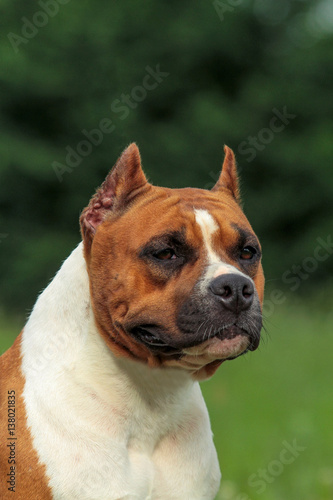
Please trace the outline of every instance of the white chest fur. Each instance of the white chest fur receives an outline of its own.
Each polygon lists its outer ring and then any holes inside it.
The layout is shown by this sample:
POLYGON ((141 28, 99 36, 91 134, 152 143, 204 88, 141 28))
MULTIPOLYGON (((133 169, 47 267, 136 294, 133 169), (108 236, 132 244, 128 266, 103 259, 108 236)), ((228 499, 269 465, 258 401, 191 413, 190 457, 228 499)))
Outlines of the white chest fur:
POLYGON ((31 430, 35 447, 50 479, 50 485, 55 500, 163 500, 171 499, 194 500, 213 500, 217 492, 220 476, 216 453, 213 445, 208 414, 197 382, 193 382, 185 371, 174 369, 151 369, 140 363, 114 357, 96 329, 90 303, 88 277, 81 243, 66 261, 55 278, 39 298, 24 331, 22 344, 23 370, 26 380, 24 392, 28 424, 31 430))

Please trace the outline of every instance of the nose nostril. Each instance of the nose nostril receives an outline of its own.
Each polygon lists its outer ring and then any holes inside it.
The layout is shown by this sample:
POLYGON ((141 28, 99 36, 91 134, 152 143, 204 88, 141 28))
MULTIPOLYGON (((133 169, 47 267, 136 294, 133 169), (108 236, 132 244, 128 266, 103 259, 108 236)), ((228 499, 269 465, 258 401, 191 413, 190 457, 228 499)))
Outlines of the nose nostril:
POLYGON ((224 292, 220 295, 225 298, 229 298, 232 294, 232 291, 230 286, 224 286, 223 291, 224 292))
POLYGON ((243 288, 242 290, 242 294, 245 299, 249 299, 253 295, 253 291, 252 287, 251 287, 246 284, 243 288))
POLYGON ((249 309, 253 301, 255 291, 254 286, 248 278, 244 276, 236 274, 229 274, 225 275, 221 275, 215 278, 210 284, 209 289, 219 301, 220 305, 237 314, 244 310, 249 309))

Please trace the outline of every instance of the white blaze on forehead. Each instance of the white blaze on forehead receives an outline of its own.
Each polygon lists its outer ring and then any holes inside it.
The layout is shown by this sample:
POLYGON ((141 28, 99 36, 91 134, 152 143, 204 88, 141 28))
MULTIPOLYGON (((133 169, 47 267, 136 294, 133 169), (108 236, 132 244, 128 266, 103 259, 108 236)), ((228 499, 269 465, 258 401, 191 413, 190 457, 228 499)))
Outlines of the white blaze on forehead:
POLYGON ((214 251, 212 247, 212 237, 214 233, 218 230, 218 226, 216 222, 212 216, 207 210, 199 209, 195 209, 194 211, 197 224, 200 226, 204 242, 209 259, 210 264, 216 263, 220 263, 221 259, 218 256, 214 251))
POLYGON ((239 269, 223 261, 215 252, 212 245, 212 238, 215 232, 219 229, 218 225, 211 214, 207 210, 201 209, 194 209, 195 217, 197 224, 200 226, 202 234, 206 252, 208 259, 208 268, 205 277, 207 281, 222 274, 234 273, 244 275, 239 269))

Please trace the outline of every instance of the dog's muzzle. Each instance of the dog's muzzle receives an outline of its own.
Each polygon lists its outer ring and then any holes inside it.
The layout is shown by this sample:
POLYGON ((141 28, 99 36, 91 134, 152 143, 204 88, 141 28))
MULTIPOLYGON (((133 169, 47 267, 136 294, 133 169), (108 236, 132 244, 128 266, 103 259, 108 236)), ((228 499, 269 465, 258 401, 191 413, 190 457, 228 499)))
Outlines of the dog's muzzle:
POLYGON ((254 351, 259 346, 262 323, 262 317, 259 299, 252 280, 242 274, 228 273, 217 277, 210 281, 205 293, 202 293, 202 284, 195 287, 190 296, 180 307, 177 315, 176 326, 172 331, 161 322, 154 324, 141 324, 133 326, 128 330, 129 334, 139 342, 145 345, 154 354, 171 359, 177 359, 189 352, 195 347, 194 352, 201 352, 201 348, 195 348, 202 345, 203 349, 213 339, 222 341, 224 346, 230 346, 236 344, 239 338, 239 349, 230 350, 233 354, 228 355, 230 348, 226 348, 226 354, 221 353, 221 359, 233 359, 248 351, 254 351))

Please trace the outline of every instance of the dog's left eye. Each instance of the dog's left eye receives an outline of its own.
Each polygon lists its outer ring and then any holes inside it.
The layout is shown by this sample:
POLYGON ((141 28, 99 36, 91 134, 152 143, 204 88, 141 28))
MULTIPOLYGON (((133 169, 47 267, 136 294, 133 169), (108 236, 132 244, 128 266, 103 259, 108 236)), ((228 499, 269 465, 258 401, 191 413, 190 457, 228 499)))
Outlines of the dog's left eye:
POLYGON ((154 252, 154 257, 159 260, 172 260, 177 258, 177 257, 173 249, 171 248, 166 248, 162 250, 155 253, 154 252))
POLYGON ((253 258, 256 254, 257 252, 255 248, 251 246, 247 246, 243 248, 240 255, 240 258, 244 260, 249 260, 253 258))

